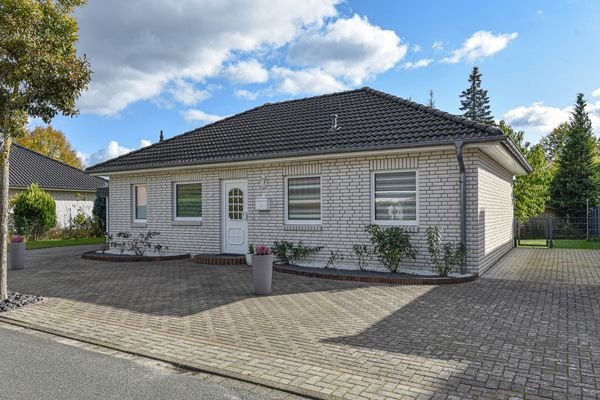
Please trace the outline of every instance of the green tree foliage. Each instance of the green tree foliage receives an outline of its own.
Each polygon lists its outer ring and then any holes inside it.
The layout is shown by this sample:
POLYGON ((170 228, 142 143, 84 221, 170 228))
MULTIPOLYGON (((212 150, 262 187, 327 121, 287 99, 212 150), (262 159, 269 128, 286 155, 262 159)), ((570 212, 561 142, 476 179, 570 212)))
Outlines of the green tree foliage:
POLYGON ((520 221, 524 221, 543 212, 550 197, 550 186, 553 176, 553 171, 551 166, 546 159, 544 151, 541 145, 532 145, 524 139, 524 132, 515 130, 503 121, 500 121, 499 127, 507 136, 511 138, 525 157, 533 170, 529 175, 515 177, 513 184, 514 210, 515 217, 520 221))
POLYGON ((41 238, 46 231, 54 227, 56 223, 56 207, 55 202, 52 196, 40 188, 37 184, 32 184, 29 188, 17 195, 12 201, 13 207, 14 224, 18 234, 24 235, 35 240, 41 238))
POLYGON ((9 203, 8 195, 9 175, 9 158, 12 141, 25 133, 28 118, 39 118, 48 123, 59 113, 68 116, 77 115, 76 100, 89 83, 91 74, 87 58, 77 56, 78 25, 73 15, 75 8, 85 4, 85 0, 0 0, 0 137, 1 141, 0 164, 0 300, 7 298, 8 292, 6 276, 9 203))
POLYGON ((558 207, 560 215, 571 217, 584 217, 586 212, 586 199, 590 199, 591 206, 599 204, 600 190, 599 168, 595 161, 597 143, 593 135, 591 122, 586 109, 586 102, 581 92, 577 97, 576 103, 569 122, 569 129, 565 139, 564 145, 560 150, 558 158, 558 168, 551 188, 552 204, 558 207))
POLYGON ((16 142, 22 146, 79 169, 83 167, 82 162, 63 133, 49 125, 45 127, 37 127, 16 139, 16 142))
POLYGON ((491 125, 495 124, 494 118, 491 112, 491 108, 487 90, 482 89, 481 84, 481 79, 482 75, 479 70, 479 68, 474 66, 468 80, 471 85, 460 94, 461 102, 460 110, 463 111, 463 117, 486 124, 491 125))
POLYGON ((567 136, 570 129, 568 123, 564 122, 552 130, 549 134, 545 136, 540 140, 540 144, 545 154, 547 160, 552 163, 556 163, 558 161, 558 157, 564 145, 567 136))

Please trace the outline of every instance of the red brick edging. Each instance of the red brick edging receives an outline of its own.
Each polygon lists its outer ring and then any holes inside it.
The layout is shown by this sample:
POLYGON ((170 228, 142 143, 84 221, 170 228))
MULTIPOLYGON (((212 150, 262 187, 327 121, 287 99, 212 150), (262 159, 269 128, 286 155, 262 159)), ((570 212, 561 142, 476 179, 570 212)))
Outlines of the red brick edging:
POLYGON ((80 258, 85 259, 101 261, 118 262, 136 262, 163 261, 176 260, 187 259, 191 257, 190 253, 186 254, 165 256, 146 256, 124 255, 112 255, 104 253, 103 255, 98 254, 96 250, 84 253, 80 258))
POLYGON ((192 261, 195 263, 207 265, 246 265, 245 256, 231 256, 215 254, 199 254, 192 257, 192 261))
POLYGON ((274 265, 273 269, 278 272, 317 278, 345 281, 363 282, 370 283, 379 283, 403 285, 436 285, 457 284, 471 282, 478 278, 478 274, 474 274, 462 277, 411 277, 392 276, 364 275, 339 274, 317 271, 308 271, 289 268, 278 265, 274 265))

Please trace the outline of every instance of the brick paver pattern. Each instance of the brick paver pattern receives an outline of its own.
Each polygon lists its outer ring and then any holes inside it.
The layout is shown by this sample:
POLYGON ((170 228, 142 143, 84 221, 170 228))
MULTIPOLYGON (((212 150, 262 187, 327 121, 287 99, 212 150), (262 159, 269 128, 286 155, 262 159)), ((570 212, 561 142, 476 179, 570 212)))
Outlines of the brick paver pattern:
POLYGON ((81 248, 28 251, 25 271, 9 271, 10 289, 44 296, 49 300, 0 316, 77 337, 232 376, 325 398, 364 399, 395 398, 569 398, 600 399, 600 250, 514 249, 476 282, 446 286, 399 286, 332 281, 274 273, 273 296, 259 297, 253 294, 251 270, 244 266, 204 266, 185 261, 154 263, 113 263, 80 259, 81 248))

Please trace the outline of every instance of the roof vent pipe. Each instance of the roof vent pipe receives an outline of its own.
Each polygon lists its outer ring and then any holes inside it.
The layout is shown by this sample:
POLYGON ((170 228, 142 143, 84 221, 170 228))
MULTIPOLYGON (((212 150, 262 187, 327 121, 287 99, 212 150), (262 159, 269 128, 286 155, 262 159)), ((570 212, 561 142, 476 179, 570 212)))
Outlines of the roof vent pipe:
POLYGON ((161 143, 164 139, 164 137, 163 130, 160 130, 159 142, 160 141, 161 143))
POLYGON ((339 129, 338 122, 338 115, 336 114, 331 114, 331 126, 330 130, 335 131, 339 129))

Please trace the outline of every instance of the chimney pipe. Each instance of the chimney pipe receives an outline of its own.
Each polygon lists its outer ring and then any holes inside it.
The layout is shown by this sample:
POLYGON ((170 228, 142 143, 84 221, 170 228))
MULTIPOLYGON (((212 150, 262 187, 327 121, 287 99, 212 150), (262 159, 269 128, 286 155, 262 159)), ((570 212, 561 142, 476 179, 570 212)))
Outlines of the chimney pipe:
POLYGON ((164 139, 164 137, 163 130, 160 130, 159 142, 160 141, 161 143, 164 139))

